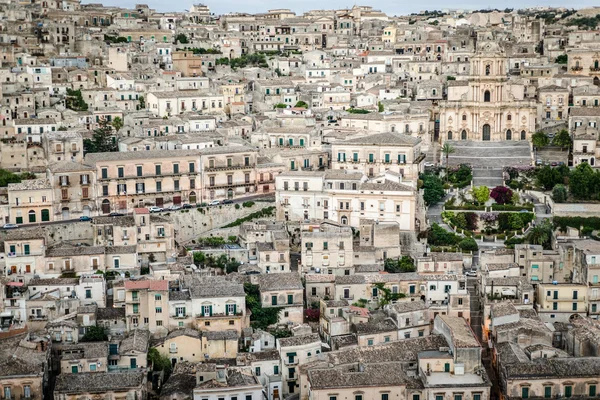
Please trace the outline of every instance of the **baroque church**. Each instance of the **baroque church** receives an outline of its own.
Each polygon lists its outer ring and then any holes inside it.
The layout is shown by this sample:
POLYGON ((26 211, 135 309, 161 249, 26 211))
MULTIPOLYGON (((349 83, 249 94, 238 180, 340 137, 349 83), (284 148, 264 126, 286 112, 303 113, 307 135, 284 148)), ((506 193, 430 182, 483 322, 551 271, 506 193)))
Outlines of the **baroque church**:
POLYGON ((440 102, 440 135, 442 142, 453 140, 496 141, 510 141, 529 140, 536 127, 536 102, 525 98, 525 84, 518 78, 510 81, 507 74, 508 58, 500 43, 496 41, 491 33, 485 33, 482 38, 478 38, 477 51, 470 60, 470 77, 466 80, 448 81, 447 100, 440 102))

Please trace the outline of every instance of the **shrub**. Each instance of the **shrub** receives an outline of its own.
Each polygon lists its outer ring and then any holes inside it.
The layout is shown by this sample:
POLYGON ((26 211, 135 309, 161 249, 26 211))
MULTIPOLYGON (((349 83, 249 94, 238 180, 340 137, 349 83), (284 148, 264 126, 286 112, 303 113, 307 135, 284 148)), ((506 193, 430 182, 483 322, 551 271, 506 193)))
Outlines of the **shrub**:
POLYGON ((423 182, 424 195, 423 196, 426 205, 432 205, 437 203, 443 198, 444 194, 444 189, 441 180, 437 176, 430 173, 422 174, 420 178, 423 182))
POLYGON ((241 208, 240 207, 240 206, 237 202, 234 207, 235 207, 236 210, 241 208))
POLYGON ((245 208, 249 208, 253 206, 254 206, 255 203, 252 201, 246 201, 242 203, 242 206, 245 208))
POLYGON ((520 216, 520 215, 515 213, 511 213, 510 215, 509 213, 509 224, 511 228, 511 229, 516 230, 522 229, 524 226, 523 220, 520 216))
POLYGON ((567 200, 568 195, 567 190, 565 186, 561 184, 557 184, 552 190, 552 199, 557 203, 565 203, 567 200))
POLYGON ((466 251, 476 251, 478 250, 478 246, 474 239, 472 238, 466 238, 462 240, 461 240, 459 244, 458 245, 461 250, 466 251))
POLYGON ((460 237, 454 233, 446 231, 445 229, 434 223, 430 229, 427 234, 428 243, 433 246, 450 246, 458 244, 460 241, 460 237))
POLYGON ((510 189, 506 187, 502 186, 496 186, 492 191, 490 195, 490 197, 494 199, 498 205, 499 204, 503 205, 509 203, 510 203, 511 199, 513 195, 513 191, 510 189))
POLYGON ((466 229, 473 231, 477 230, 478 226, 478 222, 479 218, 477 214, 472 212, 467 212, 469 213, 465 213, 466 223, 466 229))

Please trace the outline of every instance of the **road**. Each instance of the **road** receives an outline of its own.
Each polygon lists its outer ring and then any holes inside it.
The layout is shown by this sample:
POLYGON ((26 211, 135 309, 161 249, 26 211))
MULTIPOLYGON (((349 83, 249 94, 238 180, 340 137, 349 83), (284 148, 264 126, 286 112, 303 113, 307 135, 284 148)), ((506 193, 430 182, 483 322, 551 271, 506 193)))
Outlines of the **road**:
MULTIPOLYGON (((32 223, 20 224, 15 228, 8 229, 0 228, 0 231, 9 231, 21 228, 28 228, 51 225, 80 222, 90 222, 88 221, 82 221, 78 218, 73 219, 54 221, 40 222, 32 223)), ((263 199, 267 200, 271 199, 274 201, 274 193, 268 193, 266 194, 260 194, 241 198, 233 199, 231 204, 240 204, 247 201, 251 201, 263 199)), ((172 211, 167 209, 157 213, 158 214, 172 212, 172 211)), ((126 213, 122 213, 122 215, 132 215, 133 211, 126 213)), ((107 214, 103 215, 98 216, 110 216, 107 214)))

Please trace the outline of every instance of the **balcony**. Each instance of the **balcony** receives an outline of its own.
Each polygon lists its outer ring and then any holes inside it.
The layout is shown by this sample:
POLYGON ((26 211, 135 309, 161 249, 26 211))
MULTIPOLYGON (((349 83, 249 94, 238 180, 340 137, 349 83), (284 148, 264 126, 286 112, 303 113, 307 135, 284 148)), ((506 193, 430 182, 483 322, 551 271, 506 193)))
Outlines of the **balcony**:
POLYGON ((595 72, 600 72, 600 67, 596 67, 592 66, 590 67, 590 71, 595 72))
POLYGON ((209 167, 204 170, 207 172, 213 172, 222 171, 235 170, 246 169, 255 168, 257 164, 234 164, 230 165, 222 166, 217 166, 209 167))
POLYGON ((47 315, 33 315, 29 317, 30 322, 31 321, 45 321, 49 318, 48 317, 47 315))
POLYGON ((212 315, 201 313, 196 314, 196 318, 224 318, 239 317, 243 315, 244 314, 240 311, 235 312, 237 313, 212 313, 212 315))
POLYGON ((190 313, 186 313, 184 314, 180 313, 178 314, 174 314, 170 315, 170 318, 177 319, 184 319, 192 317, 190 313))
POLYGON ((579 66, 575 66, 571 67, 571 70, 574 71, 582 71, 583 69, 583 67, 579 66))
MULTIPOLYGON (((287 365, 293 366, 294 365, 298 365, 299 361, 298 357, 294 357, 291 361, 289 358, 287 358, 284 360, 284 364, 287 365)), ((293 379, 291 376, 290 379, 293 379)))
POLYGON ((350 295, 344 296, 346 295, 340 295, 340 300, 352 300, 354 299, 354 295, 350 295))

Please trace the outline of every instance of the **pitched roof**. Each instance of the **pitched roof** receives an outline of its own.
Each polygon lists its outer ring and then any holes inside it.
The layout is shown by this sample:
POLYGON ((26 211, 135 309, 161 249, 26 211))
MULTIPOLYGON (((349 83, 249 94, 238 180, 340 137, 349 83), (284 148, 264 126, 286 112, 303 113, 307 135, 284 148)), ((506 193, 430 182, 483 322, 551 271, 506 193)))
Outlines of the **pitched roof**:
POLYGON ((339 142, 342 145, 348 144, 359 145, 365 145, 380 146, 384 145, 399 146, 413 146, 421 142, 421 139, 400 133, 394 132, 388 132, 384 133, 376 134, 348 140, 339 142))

